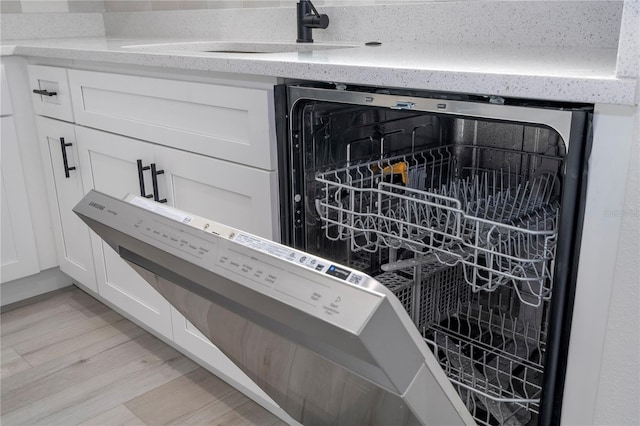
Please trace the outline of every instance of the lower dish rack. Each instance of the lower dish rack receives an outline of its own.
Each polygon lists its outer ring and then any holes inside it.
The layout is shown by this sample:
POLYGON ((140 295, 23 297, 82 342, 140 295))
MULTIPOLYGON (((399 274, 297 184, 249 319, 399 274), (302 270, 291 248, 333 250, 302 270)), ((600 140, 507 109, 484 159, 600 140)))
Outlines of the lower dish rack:
POLYGON ((543 360, 546 336, 542 326, 512 315, 500 309, 500 302, 494 304, 487 300, 488 307, 478 303, 477 299, 472 303, 460 301, 456 309, 439 314, 433 325, 422 328, 422 333, 447 375, 459 392, 468 408, 478 423, 488 425, 501 424, 520 425, 527 424, 539 411, 543 372, 543 360))
POLYGON ((539 413, 546 335, 546 319, 543 314, 546 310, 522 304, 511 289, 502 289, 496 292, 475 294, 462 280, 464 275, 463 264, 435 268, 431 265, 421 267, 421 281, 411 280, 412 270, 385 272, 376 278, 397 296, 407 311, 414 314, 413 319, 446 374, 460 395, 476 422, 483 425, 526 425, 539 413))
POLYGON ((406 250, 421 256, 429 263, 434 259, 445 265, 463 264, 464 280, 474 292, 492 291, 509 284, 524 304, 539 306, 551 297, 553 264, 556 248, 559 180, 556 175, 562 158, 534 153, 479 146, 451 145, 379 160, 360 163, 317 173, 315 179, 320 186, 320 193, 316 200, 316 208, 327 239, 348 241, 351 251, 375 252, 382 248, 406 250), (489 167, 492 162, 504 165, 496 170, 489 167))

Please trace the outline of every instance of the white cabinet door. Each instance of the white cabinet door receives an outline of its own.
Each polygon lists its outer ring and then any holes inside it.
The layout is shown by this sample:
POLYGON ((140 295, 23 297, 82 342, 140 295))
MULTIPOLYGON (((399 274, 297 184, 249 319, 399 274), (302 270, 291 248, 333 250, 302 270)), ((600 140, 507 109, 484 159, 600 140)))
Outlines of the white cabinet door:
POLYGON ((36 122, 45 174, 48 198, 56 241, 59 265, 61 270, 91 290, 97 293, 97 286, 96 282, 89 228, 73 213, 72 209, 80 200, 84 194, 78 158, 78 150, 74 126, 72 124, 37 116, 36 122))
POLYGON ((156 149, 156 167, 164 171, 157 179, 159 188, 160 198, 167 199, 169 204, 179 209, 270 239, 279 240, 279 223, 277 199, 277 180, 275 171, 267 171, 173 149, 159 146, 156 149))
POLYGON ((26 189, 20 153, 13 119, 9 117, 2 117, 0 122, 1 134, 0 168, 1 172, 1 226, 0 279, 2 283, 40 272, 36 243, 33 231, 30 209, 26 193, 26 189))
MULTIPOLYGON (((82 177, 85 190, 94 189, 120 199, 129 193, 140 193, 140 185, 137 160, 141 160, 145 168, 154 162, 154 148, 152 144, 85 128, 76 127, 82 177)), ((92 244, 95 255, 96 275, 99 294, 159 333, 171 339, 172 335, 170 304, 149 285, 105 243, 96 235, 92 233, 92 244)), ((147 193, 151 193, 151 177, 148 169, 143 174, 147 193)))

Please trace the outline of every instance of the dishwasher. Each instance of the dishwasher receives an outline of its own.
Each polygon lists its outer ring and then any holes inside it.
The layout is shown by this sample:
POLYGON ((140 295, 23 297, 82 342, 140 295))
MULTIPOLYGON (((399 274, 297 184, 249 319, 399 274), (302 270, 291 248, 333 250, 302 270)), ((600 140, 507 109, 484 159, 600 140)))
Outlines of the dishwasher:
POLYGON ((492 97, 419 92, 339 85, 295 83, 276 87, 282 234, 284 246, 131 194, 121 201, 92 190, 73 210, 297 422, 308 424, 451 424, 522 425, 559 423, 583 209, 592 107, 492 97))

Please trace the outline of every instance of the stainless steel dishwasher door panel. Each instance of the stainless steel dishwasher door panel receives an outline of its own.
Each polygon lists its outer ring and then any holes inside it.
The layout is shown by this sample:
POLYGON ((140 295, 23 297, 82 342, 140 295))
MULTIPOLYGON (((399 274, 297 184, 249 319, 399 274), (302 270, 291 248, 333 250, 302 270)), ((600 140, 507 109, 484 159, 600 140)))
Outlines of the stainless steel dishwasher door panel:
POLYGON ((328 424, 351 425, 378 424, 383 425, 417 425, 421 424, 401 398, 380 388, 309 350, 286 339, 221 307, 138 266, 129 264, 142 276, 197 328, 207 337, 282 408, 295 419, 305 425, 324 425, 328 424))
POLYGON ((474 424, 473 419, 398 300, 375 280, 359 272, 214 222, 135 196, 120 200, 91 190, 73 210, 153 287, 174 306, 294 419, 306 425, 355 425, 474 424))

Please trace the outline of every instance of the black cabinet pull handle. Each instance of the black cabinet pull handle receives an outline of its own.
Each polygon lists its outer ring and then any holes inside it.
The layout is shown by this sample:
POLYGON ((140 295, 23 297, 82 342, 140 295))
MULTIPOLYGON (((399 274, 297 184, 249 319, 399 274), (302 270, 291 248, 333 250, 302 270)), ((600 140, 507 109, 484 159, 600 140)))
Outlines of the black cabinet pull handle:
POLYGON ((161 199, 159 198, 158 189, 158 183, 157 176, 164 173, 164 170, 158 170, 156 169, 156 165, 155 163, 151 163, 150 165, 151 169, 152 179, 154 201, 161 203, 166 203, 168 199, 161 199))
POLYGON ((76 166, 69 167, 68 164, 68 160, 67 156, 66 147, 72 146, 72 143, 65 143, 65 141, 63 137, 61 137, 60 140, 62 156, 64 169, 66 178, 70 178, 70 173, 68 173, 72 170, 76 170, 76 166))
POLYGON ((57 96, 57 92, 54 91, 50 92, 44 89, 34 89, 32 93, 44 96, 49 96, 49 97, 53 96, 57 96))
POLYGON ((144 181, 144 177, 143 172, 150 169, 149 165, 144 167, 142 165, 142 160, 138 158, 137 162, 138 174, 139 179, 140 195, 145 198, 152 198, 154 194, 146 194, 145 186, 144 181))

